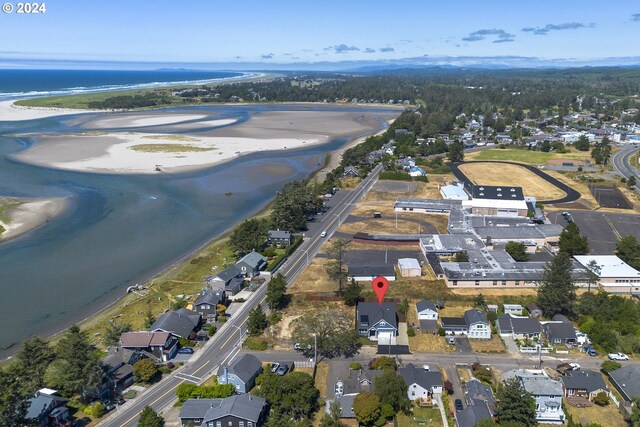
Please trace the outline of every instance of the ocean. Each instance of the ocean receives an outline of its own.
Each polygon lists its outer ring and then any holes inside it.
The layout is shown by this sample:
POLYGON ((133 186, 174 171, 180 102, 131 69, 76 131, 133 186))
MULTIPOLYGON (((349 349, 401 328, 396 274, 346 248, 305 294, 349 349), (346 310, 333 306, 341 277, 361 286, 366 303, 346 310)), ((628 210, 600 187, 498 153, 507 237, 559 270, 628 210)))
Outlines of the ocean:
POLYGON ((0 69, 0 100, 40 96, 48 96, 92 92, 157 87, 182 84, 203 84, 218 81, 224 79, 235 79, 248 76, 257 75, 257 73, 175 70, 158 70, 136 71, 112 70, 28 70, 0 69))

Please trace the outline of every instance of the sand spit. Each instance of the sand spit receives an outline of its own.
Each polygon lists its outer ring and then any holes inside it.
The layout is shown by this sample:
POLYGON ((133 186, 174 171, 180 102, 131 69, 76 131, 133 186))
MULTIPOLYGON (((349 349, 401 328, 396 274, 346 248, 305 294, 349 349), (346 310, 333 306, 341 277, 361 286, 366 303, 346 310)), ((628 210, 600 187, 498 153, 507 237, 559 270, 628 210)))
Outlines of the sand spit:
POLYGON ((6 229, 0 236, 0 242, 17 237, 46 223, 50 220, 64 211, 68 204, 67 198, 56 198, 52 199, 22 199, 20 204, 8 210, 7 215, 11 220, 7 223, 0 220, 0 224, 6 229))

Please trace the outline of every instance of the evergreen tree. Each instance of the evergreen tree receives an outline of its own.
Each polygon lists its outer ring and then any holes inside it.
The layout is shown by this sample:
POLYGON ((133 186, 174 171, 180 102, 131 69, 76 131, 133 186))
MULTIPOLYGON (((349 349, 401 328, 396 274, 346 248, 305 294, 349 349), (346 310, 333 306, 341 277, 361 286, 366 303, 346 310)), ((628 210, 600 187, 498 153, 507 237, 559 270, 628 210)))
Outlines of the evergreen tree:
POLYGON ((140 413, 140 417, 138 421, 137 427, 164 427, 165 423, 163 417, 154 410, 154 409, 147 405, 140 413))
POLYGON ((0 370, 0 425, 8 427, 20 427, 28 425, 25 418, 29 407, 28 397, 32 391, 24 388, 17 377, 16 372, 0 370))
POLYGON ((571 315, 573 312, 573 304, 576 298, 576 288, 571 275, 571 271, 572 267, 571 258, 566 252, 561 252, 546 266, 538 291, 538 304, 546 317, 551 317, 556 314, 571 315))
POLYGON ((247 324, 248 330, 249 335, 254 336, 260 335, 268 325, 268 320, 260 305, 257 305, 255 309, 251 311, 247 320, 247 324))
POLYGON ((132 326, 128 323, 122 324, 115 322, 110 322, 107 326, 104 333, 103 342, 109 346, 114 346, 118 345, 120 338, 123 333, 128 332, 132 330, 132 326))
POLYGON ((464 161, 464 146, 461 142, 456 142, 448 145, 448 151, 447 158, 451 163, 455 163, 464 161))
POLYGON ((229 244, 234 252, 239 256, 243 256, 249 253, 253 250, 259 250, 265 245, 269 225, 267 220, 252 218, 244 221, 237 226, 232 232, 229 240, 229 244))
POLYGON ((374 379, 374 385, 375 392, 380 398, 381 404, 388 404, 392 406, 394 411, 396 412, 400 411, 407 412, 411 406, 411 403, 408 398, 407 393, 408 387, 403 378, 394 371, 392 370, 385 370, 385 372, 374 379))
POLYGON ((36 336, 24 340, 21 348, 16 354, 14 367, 22 385, 25 390, 31 392, 40 389, 45 386, 44 378, 46 370, 50 364, 55 358, 55 354, 53 350, 47 342, 36 336))
POLYGON ((343 295, 343 299, 346 305, 351 306, 355 306, 358 302, 360 300, 363 287, 353 279, 351 281, 344 290, 343 295))
POLYGON ((578 255, 585 255, 590 251, 587 237, 580 234, 579 228, 574 222, 570 222, 561 234, 558 243, 560 251, 564 252, 571 256, 578 255))
POLYGON ((380 398, 376 394, 369 392, 362 392, 355 397, 353 404, 353 410, 358 421, 366 426, 369 426, 379 419, 381 412, 381 405, 380 398))
POLYGON ((640 244, 637 240, 635 236, 630 235, 622 238, 617 242, 616 249, 616 253, 618 257, 631 266, 636 269, 640 271, 640 244))
POLYGON ((508 241, 505 247, 506 252, 516 261, 521 262, 529 260, 529 255, 526 250, 526 246, 522 242, 508 241))
POLYGON ((330 404, 329 409, 329 414, 325 413, 322 418, 320 422, 320 427, 347 427, 340 421, 341 415, 341 409, 339 401, 336 399, 330 404))
POLYGON ((278 273, 269 282, 266 295, 266 299, 267 303, 271 309, 279 309, 284 307, 286 303, 287 299, 286 295, 287 283, 285 278, 282 274, 278 273))
POLYGON ((155 317, 149 309, 146 313, 144 321, 144 329, 146 330, 150 329, 153 324, 154 322, 155 324, 156 319, 155 317))
POLYGON ((513 378, 506 381, 505 384, 499 387, 496 394, 496 409, 495 414, 499 421, 499 424, 508 423, 520 424, 524 427, 533 427, 537 425, 536 418, 536 405, 535 400, 532 395, 525 390, 517 378, 513 378))

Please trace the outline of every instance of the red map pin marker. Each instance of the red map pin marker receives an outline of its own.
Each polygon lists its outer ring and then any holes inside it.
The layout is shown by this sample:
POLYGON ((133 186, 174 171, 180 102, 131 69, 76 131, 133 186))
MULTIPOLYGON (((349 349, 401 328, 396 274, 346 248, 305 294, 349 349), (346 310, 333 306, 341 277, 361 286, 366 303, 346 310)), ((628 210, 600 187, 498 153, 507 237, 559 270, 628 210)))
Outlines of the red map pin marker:
POLYGON ((379 304, 382 304, 385 295, 388 289, 389 285, 388 281, 385 277, 381 276, 377 276, 372 282, 372 287, 377 296, 379 304))

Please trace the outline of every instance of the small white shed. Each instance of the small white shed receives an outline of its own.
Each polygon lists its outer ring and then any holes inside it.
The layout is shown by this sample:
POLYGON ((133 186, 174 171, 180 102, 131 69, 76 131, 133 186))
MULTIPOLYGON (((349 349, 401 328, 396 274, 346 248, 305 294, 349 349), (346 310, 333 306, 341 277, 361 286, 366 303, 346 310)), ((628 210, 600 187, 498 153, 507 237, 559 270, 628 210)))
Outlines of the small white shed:
POLYGON ((402 277, 420 277, 422 274, 422 269, 417 259, 411 258, 402 258, 398 260, 398 266, 400 273, 402 277))

